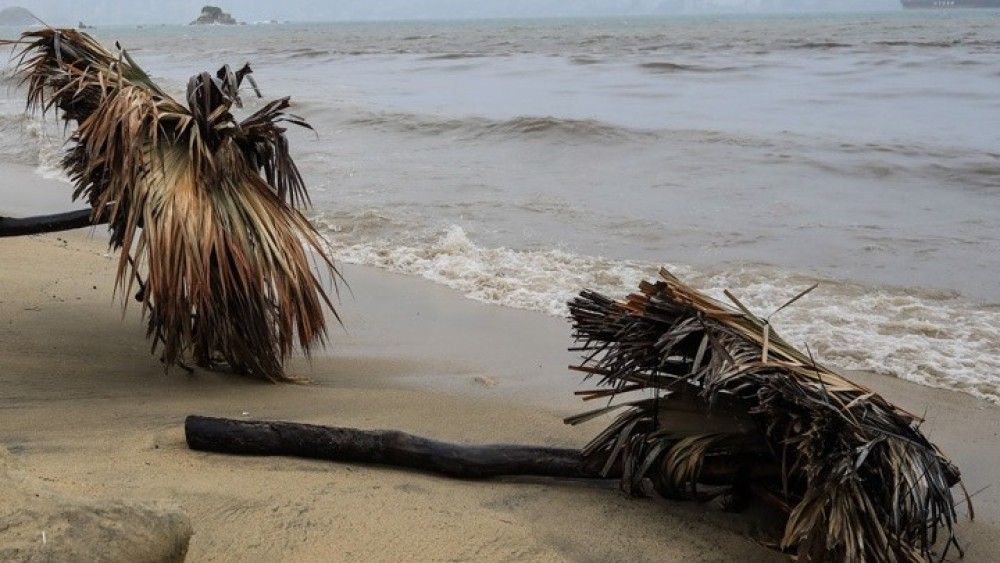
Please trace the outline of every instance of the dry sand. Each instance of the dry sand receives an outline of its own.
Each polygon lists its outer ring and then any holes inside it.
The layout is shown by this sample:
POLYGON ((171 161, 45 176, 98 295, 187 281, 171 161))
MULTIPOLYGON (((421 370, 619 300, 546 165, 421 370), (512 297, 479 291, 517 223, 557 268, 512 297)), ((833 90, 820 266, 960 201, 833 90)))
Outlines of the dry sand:
MULTIPOLYGON (((573 409, 551 409, 510 399, 533 388, 530 378, 565 377, 565 390, 574 386, 558 353, 533 357, 544 330, 566 332, 561 323, 539 316, 496 309, 463 300, 433 286, 359 269, 348 269, 357 297, 343 300, 349 332, 334 331, 333 357, 296 363, 296 372, 315 381, 309 386, 274 386, 227 375, 163 370, 149 354, 140 321, 132 311, 122 321, 119 307, 111 299, 112 260, 102 257, 103 243, 69 235, 4 240, 0 245, 0 358, 0 439, 23 469, 61 492, 92 497, 166 501, 189 515, 194 529, 188 560, 475 559, 661 560, 666 556, 718 561, 735 552, 766 559, 773 555, 747 538, 741 517, 703 511, 692 505, 669 505, 626 499, 611 488, 578 483, 534 482, 463 482, 397 470, 278 458, 238 458, 189 451, 183 442, 182 421, 188 413, 285 419, 335 425, 401 429, 449 440, 581 444, 595 428, 569 429, 559 419, 573 409), (428 389, 418 383, 423 376, 441 383, 439 389, 428 389), (497 383, 489 388, 476 380, 487 377, 497 383)), ((558 351, 566 342, 555 337, 552 349, 558 351)), ((50 532, 49 545, 60 540, 50 532)))
MULTIPOLYGON (((345 560, 477 560, 670 561, 783 560, 754 541, 760 523, 748 516, 723 513, 689 503, 629 499, 605 484, 535 480, 458 481, 393 469, 281 458, 242 458, 188 451, 181 426, 187 414, 276 419, 368 428, 394 428, 454 441, 582 445, 602 424, 568 428, 560 418, 583 408, 571 395, 580 380, 566 370, 569 327, 560 319, 472 302, 430 283, 358 267, 345 268, 354 293, 344 293, 341 309, 347 328, 331 330, 332 344, 322 357, 293 361, 293 371, 314 381, 311 385, 269 385, 222 373, 164 371, 152 356, 135 306, 122 315, 121 302, 112 298, 113 262, 106 254, 103 230, 0 240, 0 441, 20 470, 59 494, 150 503, 184 511, 194 529, 188 561, 345 560)), ((970 492, 989 487, 976 496, 977 520, 959 527, 971 562, 1000 559, 999 409, 965 395, 921 387, 897 380, 860 374, 859 378, 909 410, 927 413, 926 431, 958 462, 970 492)), ((26 511, 25 499, 0 498, 0 515, 26 511)), ((58 544, 61 536, 49 533, 48 545, 58 544)))

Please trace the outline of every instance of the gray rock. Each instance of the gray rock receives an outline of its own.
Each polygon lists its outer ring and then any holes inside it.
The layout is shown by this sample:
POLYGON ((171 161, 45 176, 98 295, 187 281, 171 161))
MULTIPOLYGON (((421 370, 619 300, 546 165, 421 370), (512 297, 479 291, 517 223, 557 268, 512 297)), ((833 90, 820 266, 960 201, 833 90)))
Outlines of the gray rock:
POLYGON ((213 24, 230 25, 234 25, 237 23, 230 13, 225 12, 219 7, 206 5, 202 8, 201 13, 197 19, 191 22, 191 25, 209 25, 213 24))
POLYGON ((0 449, 0 488, 4 497, 0 507, 0 562, 49 562, 78 561, 107 562, 180 562, 184 560, 192 532, 187 516, 175 509, 128 501, 110 501, 73 498, 46 489, 43 484, 11 468, 12 463, 6 452, 0 449))

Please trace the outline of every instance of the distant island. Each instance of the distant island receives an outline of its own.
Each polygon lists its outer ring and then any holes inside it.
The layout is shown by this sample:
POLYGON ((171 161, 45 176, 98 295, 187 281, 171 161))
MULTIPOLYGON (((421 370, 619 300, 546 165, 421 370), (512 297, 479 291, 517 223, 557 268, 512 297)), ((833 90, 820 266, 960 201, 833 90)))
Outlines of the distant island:
POLYGON ((4 8, 0 12, 0 25, 5 26, 22 26, 35 24, 39 23, 33 14, 25 8, 17 6, 4 8))
POLYGON ((200 16, 189 25, 210 25, 214 24, 219 25, 236 25, 237 22, 232 15, 223 11, 220 7, 206 5, 202 7, 200 16))

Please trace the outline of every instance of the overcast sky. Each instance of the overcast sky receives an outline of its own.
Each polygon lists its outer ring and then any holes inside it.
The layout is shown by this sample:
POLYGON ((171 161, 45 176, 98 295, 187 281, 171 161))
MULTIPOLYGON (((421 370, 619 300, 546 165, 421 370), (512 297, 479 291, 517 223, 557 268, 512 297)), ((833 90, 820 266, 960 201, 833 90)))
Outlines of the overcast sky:
MULTIPOLYGON (((633 15, 704 12, 750 11, 900 9, 898 0, 238 0, 212 3, 228 11, 238 20, 250 22, 274 19, 302 21, 471 18, 633 15)), ((205 0, 12 0, 0 0, 0 7, 20 5, 28 8, 52 25, 82 22, 93 24, 170 23, 187 23, 196 17, 205 0)))

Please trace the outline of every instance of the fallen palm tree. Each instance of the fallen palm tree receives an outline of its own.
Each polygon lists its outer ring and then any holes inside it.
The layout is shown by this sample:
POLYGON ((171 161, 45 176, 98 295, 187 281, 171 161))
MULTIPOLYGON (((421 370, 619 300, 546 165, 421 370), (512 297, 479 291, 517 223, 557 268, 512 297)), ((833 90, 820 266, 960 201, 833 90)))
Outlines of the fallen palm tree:
MULTIPOLYGON (((335 280, 337 273, 314 228, 297 208, 309 202, 304 182, 289 152, 284 123, 308 127, 300 118, 287 113, 289 98, 274 100, 240 121, 231 113, 241 105, 240 91, 245 79, 253 85, 249 65, 235 71, 226 66, 213 75, 206 72, 191 77, 183 105, 161 89, 124 49, 113 53, 82 31, 49 28, 24 33, 16 44, 22 46, 16 71, 27 91, 27 107, 44 113, 55 109, 73 130, 62 165, 76 186, 72 196, 90 204, 89 224, 109 223, 112 248, 119 251, 116 288, 129 296, 135 283, 154 349, 160 348, 165 365, 183 365, 189 358, 204 368, 226 366, 235 371, 275 381, 286 379, 282 364, 297 345, 306 350, 323 341, 326 327, 323 307, 333 307, 310 260, 316 255, 335 280)), ((0 220, 0 235, 30 234, 86 226, 82 213, 37 218, 0 220)))
POLYGON ((927 561, 938 548, 943 559, 950 547, 959 547, 952 530, 957 516, 950 488, 961 483, 958 471, 919 430, 920 419, 814 361, 782 340, 765 319, 759 318, 732 296, 736 309, 700 293, 663 271, 661 281, 641 284, 640 291, 619 302, 587 290, 569 304, 575 331, 586 360, 574 369, 600 378, 602 388, 577 392, 587 400, 608 400, 643 392, 647 395, 568 418, 575 425, 624 408, 625 412, 582 450, 513 445, 472 445, 444 443, 399 432, 320 427, 302 424, 189 417, 184 428, 192 449, 249 455, 284 455, 398 466, 464 478, 510 475, 618 479, 625 492, 721 502, 729 508, 739 508, 752 499, 760 499, 785 514, 784 535, 776 545, 806 561, 927 561))
POLYGON ((624 465, 622 485, 627 492, 640 492, 647 481, 664 496, 700 499, 749 492, 783 507, 788 516, 780 546, 796 553, 800 560, 895 561, 928 561, 943 529, 946 549, 958 546, 952 530, 957 516, 950 488, 960 483, 959 470, 919 431, 921 419, 893 405, 874 392, 821 365, 780 338, 765 319, 759 318, 730 293, 736 309, 694 290, 663 269, 660 281, 641 283, 640 290, 620 302, 589 291, 569 303, 576 337, 587 357, 576 369, 598 377, 605 388, 586 393, 593 398, 636 391, 652 391, 655 396, 608 407, 570 420, 574 424, 620 407, 629 409, 584 449, 584 456, 624 465), (743 468, 723 488, 703 489, 704 466, 723 463, 743 468), (683 430, 671 427, 670 414, 680 410, 701 415, 703 428, 683 430))

